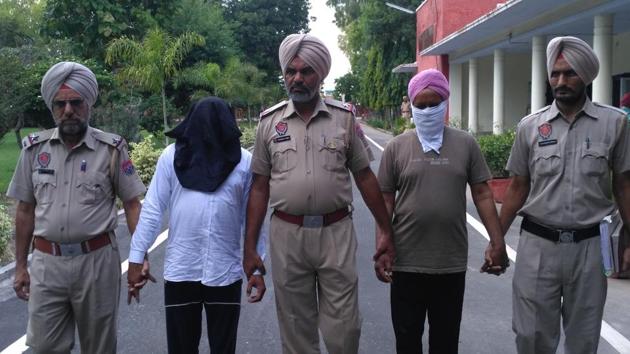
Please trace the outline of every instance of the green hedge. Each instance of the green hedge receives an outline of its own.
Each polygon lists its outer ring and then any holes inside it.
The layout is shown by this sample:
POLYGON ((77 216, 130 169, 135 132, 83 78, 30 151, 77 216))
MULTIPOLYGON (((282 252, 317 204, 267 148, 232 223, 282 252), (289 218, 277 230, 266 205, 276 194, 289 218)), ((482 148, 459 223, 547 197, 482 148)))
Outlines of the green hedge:
POLYGON ((502 134, 494 135, 486 135, 477 137, 479 145, 493 177, 509 177, 509 172, 505 170, 506 165, 509 157, 514 140, 515 135, 515 131, 509 131, 502 134))

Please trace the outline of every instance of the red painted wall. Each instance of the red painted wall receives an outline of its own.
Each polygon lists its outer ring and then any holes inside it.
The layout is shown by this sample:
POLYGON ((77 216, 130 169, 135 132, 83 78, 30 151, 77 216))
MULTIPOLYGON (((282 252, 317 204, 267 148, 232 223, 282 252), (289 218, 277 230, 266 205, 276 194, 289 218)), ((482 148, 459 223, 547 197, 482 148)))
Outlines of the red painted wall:
POLYGON ((440 41, 454 32, 459 30, 480 17, 490 12, 495 9, 497 4, 508 0, 426 0, 416 15, 417 32, 416 33, 416 60, 418 64, 418 71, 433 68, 440 70, 448 77, 449 68, 448 65, 449 60, 447 55, 435 56, 420 56, 419 52, 427 47, 440 41))

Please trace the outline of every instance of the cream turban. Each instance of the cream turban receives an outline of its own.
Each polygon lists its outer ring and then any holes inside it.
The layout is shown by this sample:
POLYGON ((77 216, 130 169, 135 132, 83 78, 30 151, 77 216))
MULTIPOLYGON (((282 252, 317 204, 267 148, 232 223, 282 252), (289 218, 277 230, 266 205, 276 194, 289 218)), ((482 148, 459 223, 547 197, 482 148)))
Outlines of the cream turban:
POLYGON ((329 74, 331 63, 331 57, 329 51, 321 40, 309 34, 291 34, 284 39, 280 45, 279 50, 279 59, 283 75, 289 63, 297 56, 306 62, 319 76, 321 81, 329 74))
POLYGON ((551 78, 551 74, 553 67, 560 53, 577 74, 581 78, 585 85, 589 85, 594 80, 598 73, 599 69, 599 62, 595 53, 587 43, 576 37, 567 36, 565 37, 557 37, 551 40, 547 47, 547 63, 548 77, 551 78))
POLYGON ((52 102, 62 84, 65 84, 80 94, 91 108, 94 104, 98 95, 98 86, 96 78, 93 72, 82 64, 71 62, 59 62, 50 68, 44 76, 41 85, 41 94, 48 108, 52 111, 52 102))

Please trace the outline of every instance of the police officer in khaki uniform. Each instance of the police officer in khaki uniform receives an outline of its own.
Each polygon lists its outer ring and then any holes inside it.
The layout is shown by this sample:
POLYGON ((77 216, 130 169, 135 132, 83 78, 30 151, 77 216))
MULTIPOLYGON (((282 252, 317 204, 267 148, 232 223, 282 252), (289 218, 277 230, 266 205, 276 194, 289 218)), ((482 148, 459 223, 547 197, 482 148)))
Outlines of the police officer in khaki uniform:
POLYGON ((16 214, 16 270, 14 288, 18 297, 28 301, 29 316, 26 343, 37 353, 69 353, 74 344, 75 324, 78 328, 82 353, 116 353, 116 320, 120 288, 120 258, 114 233, 117 223, 116 195, 122 200, 130 232, 134 231, 141 205, 138 198, 145 190, 128 155, 126 144, 121 137, 89 127, 90 112, 97 96, 98 88, 95 75, 86 67, 74 62, 62 62, 51 67, 42 80, 42 97, 51 111, 57 128, 30 135, 23 140, 23 148, 7 195, 19 201, 16 214), (32 244, 33 251, 30 273, 27 269, 27 254, 32 244))
POLYGON ((358 279, 356 267, 356 237, 351 218, 352 187, 350 176, 351 172, 365 202, 372 212, 379 227, 376 273, 383 279, 389 279, 393 249, 390 225, 376 178, 369 167, 368 157, 356 129, 353 115, 342 103, 332 100, 322 100, 317 93, 330 68, 330 56, 328 50, 320 40, 308 34, 295 34, 287 37, 280 46, 279 55, 286 88, 290 99, 263 112, 257 132, 252 164, 253 180, 248 206, 244 260, 244 269, 249 280, 248 291, 257 286, 255 277, 251 276, 255 270, 264 271, 264 266, 255 249, 259 230, 266 212, 268 200, 274 210, 270 225, 271 255, 276 304, 284 353, 308 354, 320 352, 318 326, 329 353, 334 354, 358 352, 361 322, 358 306, 358 279))
POLYGON ((568 354, 597 352, 607 287, 607 282, 603 270, 599 234, 599 224, 604 217, 614 211, 613 194, 626 224, 630 221, 630 131, 623 111, 609 106, 591 102, 586 94, 586 87, 597 75, 599 64, 596 55, 584 41, 574 37, 557 37, 550 42, 547 49, 547 64, 549 81, 555 100, 551 105, 523 119, 519 124, 507 168, 514 175, 499 216, 504 231, 508 229, 518 211, 523 216, 513 283, 513 329, 516 334, 516 346, 519 353, 543 354, 556 352, 560 336, 560 323, 561 317, 566 338, 563 351, 568 354))

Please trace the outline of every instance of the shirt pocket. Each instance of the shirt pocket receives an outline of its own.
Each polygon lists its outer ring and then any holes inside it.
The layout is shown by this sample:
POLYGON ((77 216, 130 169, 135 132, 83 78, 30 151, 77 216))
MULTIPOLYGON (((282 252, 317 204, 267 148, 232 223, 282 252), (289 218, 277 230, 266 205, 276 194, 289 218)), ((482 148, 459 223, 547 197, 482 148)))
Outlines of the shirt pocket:
POLYGON ((556 145, 552 146, 543 147, 535 151, 534 162, 535 170, 535 174, 539 176, 551 176, 559 174, 562 168, 562 159, 560 153, 560 148, 556 145))
POLYGON ((33 177, 34 187, 34 193, 35 199, 37 204, 50 204, 54 199, 56 189, 57 185, 57 178, 55 174, 42 174, 35 172, 33 177))
POLYGON ((82 172, 77 177, 77 181, 76 186, 78 194, 78 202, 81 204, 95 204, 107 198, 113 198, 111 183, 107 175, 100 172, 82 172))
POLYGON ((346 169, 346 146, 343 137, 330 137, 322 136, 319 145, 319 151, 320 161, 323 168, 329 171, 341 171, 346 169))
POLYGON ((601 176, 608 171, 608 149, 606 145, 601 143, 593 143, 588 147, 583 147, 581 153, 581 159, 580 164, 581 170, 585 175, 592 176, 601 176))
POLYGON ((295 168, 297 164, 297 153, 296 144, 295 140, 288 140, 288 141, 277 143, 273 143, 271 151, 272 155, 272 172, 280 173, 289 171, 295 168))

